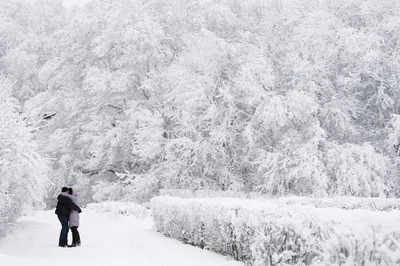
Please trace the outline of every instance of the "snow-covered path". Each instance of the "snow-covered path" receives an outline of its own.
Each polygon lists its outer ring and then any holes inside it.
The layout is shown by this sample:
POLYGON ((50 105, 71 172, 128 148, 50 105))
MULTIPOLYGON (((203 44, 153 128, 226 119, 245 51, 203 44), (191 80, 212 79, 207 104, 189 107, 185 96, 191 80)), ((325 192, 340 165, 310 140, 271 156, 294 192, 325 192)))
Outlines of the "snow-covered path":
POLYGON ((175 240, 169 239, 151 230, 151 220, 138 220, 132 217, 122 217, 107 213, 100 213, 84 210, 81 219, 81 226, 80 230, 83 246, 75 248, 61 248, 57 247, 60 227, 58 220, 53 211, 39 212, 32 216, 22 218, 18 223, 18 230, 4 239, 0 239, 0 261, 2 266, 37 266, 65 266, 123 266, 127 265, 134 266, 241 266, 244 265, 211 252, 183 244, 175 240))

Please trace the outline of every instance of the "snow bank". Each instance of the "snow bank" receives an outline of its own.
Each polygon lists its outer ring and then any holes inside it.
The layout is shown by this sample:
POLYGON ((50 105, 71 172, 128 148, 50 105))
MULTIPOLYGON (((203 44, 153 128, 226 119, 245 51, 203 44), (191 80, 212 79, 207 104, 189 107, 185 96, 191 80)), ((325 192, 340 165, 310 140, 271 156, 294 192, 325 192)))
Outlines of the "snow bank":
POLYGON ((93 203, 89 204, 86 208, 88 210, 105 213, 112 213, 116 215, 133 216, 134 216, 141 219, 149 217, 151 215, 151 211, 140 204, 128 202, 104 202, 100 203, 93 203))
POLYGON ((292 205, 282 205, 272 202, 230 198, 186 199, 171 197, 156 197, 151 200, 152 211, 156 229, 167 236, 226 255, 255 266, 276 265, 398 265, 400 261, 400 212, 375 212, 368 210, 345 210, 334 208, 316 208, 312 206, 292 205))

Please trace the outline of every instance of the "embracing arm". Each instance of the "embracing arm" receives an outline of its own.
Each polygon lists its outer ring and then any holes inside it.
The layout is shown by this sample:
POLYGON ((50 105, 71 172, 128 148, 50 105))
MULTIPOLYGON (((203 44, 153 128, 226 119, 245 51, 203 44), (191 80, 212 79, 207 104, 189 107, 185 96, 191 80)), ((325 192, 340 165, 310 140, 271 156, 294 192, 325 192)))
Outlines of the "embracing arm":
POLYGON ((66 200, 66 204, 68 207, 69 208, 73 210, 78 211, 78 213, 82 212, 80 208, 73 202, 71 198, 67 197, 66 200))

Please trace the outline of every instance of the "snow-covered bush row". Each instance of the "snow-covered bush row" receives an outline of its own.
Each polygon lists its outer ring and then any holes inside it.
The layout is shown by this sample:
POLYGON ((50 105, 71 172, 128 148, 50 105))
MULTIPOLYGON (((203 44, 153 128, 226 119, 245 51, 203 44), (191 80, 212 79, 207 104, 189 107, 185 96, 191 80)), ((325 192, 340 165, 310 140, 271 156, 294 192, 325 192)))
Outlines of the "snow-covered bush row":
POLYGON ((383 211, 400 210, 400 199, 394 198, 369 198, 347 197, 321 198, 294 197, 293 197, 289 197, 285 198, 280 198, 276 200, 278 205, 291 205, 295 204, 306 205, 311 205, 318 208, 338 208, 350 210, 355 209, 366 209, 374 211, 383 211))
POLYGON ((368 210, 344 210, 333 208, 316 208, 312 206, 291 205, 281 206, 275 203, 262 201, 229 198, 195 199, 185 199, 173 197, 156 197, 151 200, 152 211, 156 229, 167 236, 232 257, 253 266, 279 265, 400 265, 400 217, 397 213, 375 212, 368 210))
POLYGON ((143 206, 139 204, 128 202, 104 202, 102 203, 92 203, 87 206, 86 209, 89 210, 98 212, 111 213, 118 215, 129 216, 134 216, 141 219, 149 217, 151 215, 151 211, 143 206))
POLYGON ((279 205, 292 205, 296 204, 305 205, 310 205, 319 208, 327 208, 356 209, 364 209, 382 211, 400 210, 400 199, 394 198, 370 198, 350 197, 350 196, 326 198, 292 197, 271 198, 256 192, 248 193, 237 191, 224 191, 202 190, 178 189, 162 189, 160 192, 160 196, 167 196, 185 198, 224 198, 229 197, 247 199, 254 199, 266 201, 275 202, 279 205))
POLYGON ((223 198, 227 197, 240 198, 262 198, 262 194, 260 193, 254 192, 250 193, 246 193, 242 191, 224 191, 206 190, 202 190, 180 189, 161 189, 159 194, 161 195, 159 196, 167 196, 185 198, 223 198))

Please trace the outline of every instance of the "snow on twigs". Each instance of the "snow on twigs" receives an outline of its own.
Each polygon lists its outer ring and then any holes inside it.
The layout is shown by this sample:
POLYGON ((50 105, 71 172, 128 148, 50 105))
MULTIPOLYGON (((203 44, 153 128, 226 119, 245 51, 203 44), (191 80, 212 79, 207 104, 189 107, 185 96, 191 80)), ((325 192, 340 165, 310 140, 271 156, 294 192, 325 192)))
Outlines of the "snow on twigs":
POLYGON ((400 213, 396 211, 390 212, 382 212, 367 210, 344 210, 336 208, 317 208, 313 206, 293 205, 281 205, 276 203, 256 200, 227 198, 209 198, 185 199, 173 197, 156 197, 151 200, 152 211, 156 229, 169 237, 222 254, 227 255, 253 266, 280 265, 400 265, 400 213))
POLYGON ((100 203, 93 203, 89 204, 86 208, 88 210, 105 213, 111 213, 117 215, 129 216, 133 216, 137 218, 142 219, 149 217, 151 215, 151 211, 143 206, 139 204, 128 202, 104 202, 100 203))

